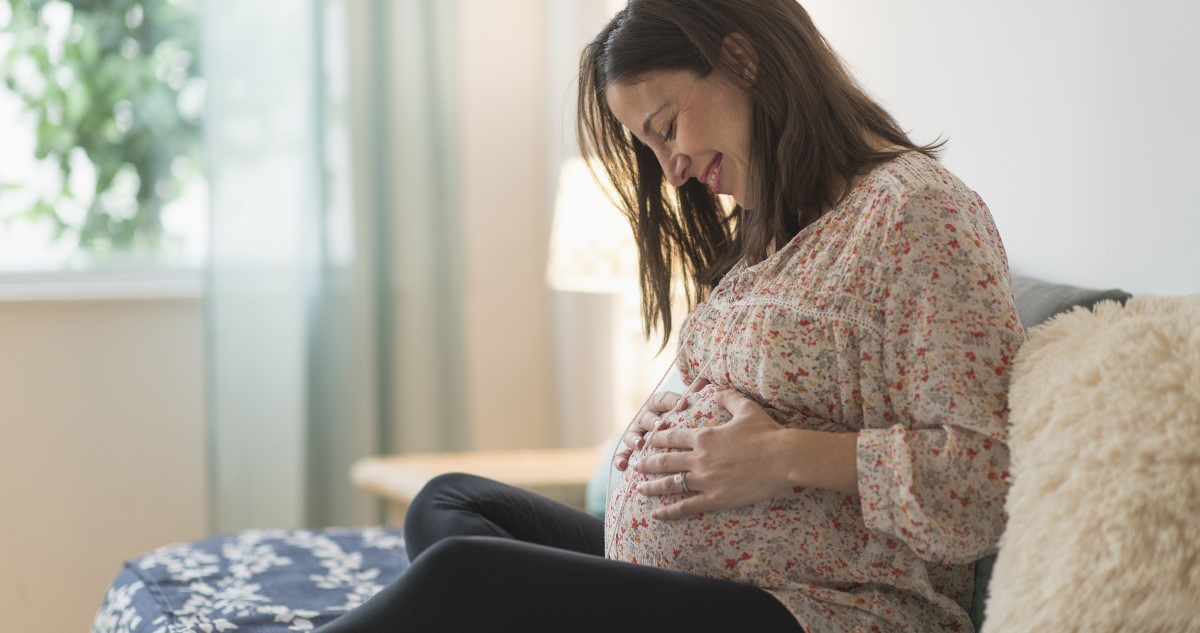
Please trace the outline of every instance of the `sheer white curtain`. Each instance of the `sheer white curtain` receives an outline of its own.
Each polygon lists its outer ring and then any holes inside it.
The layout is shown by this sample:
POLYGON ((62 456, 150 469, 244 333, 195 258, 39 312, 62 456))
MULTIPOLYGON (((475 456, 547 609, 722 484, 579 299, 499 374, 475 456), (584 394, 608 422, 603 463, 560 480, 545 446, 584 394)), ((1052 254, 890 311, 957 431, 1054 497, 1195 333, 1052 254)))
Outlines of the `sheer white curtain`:
POLYGON ((451 334, 456 307, 436 282, 452 252, 453 197, 437 193, 454 165, 447 151, 448 123, 437 118, 450 96, 437 80, 445 40, 445 10, 429 0, 307 0, 282 4, 268 0, 204 0, 203 64, 209 85, 206 137, 212 194, 211 268, 208 281, 209 429, 213 530, 221 532, 250 527, 302 527, 376 522, 380 517, 377 504, 349 485, 348 468, 359 456, 402 449, 416 406, 439 412, 442 424, 421 449, 452 448, 456 418, 444 381, 411 380, 413 365, 436 376, 453 373, 456 354, 451 334), (423 320, 426 350, 405 350, 399 324, 423 320), (424 164, 430 173, 400 172, 405 165, 424 164))

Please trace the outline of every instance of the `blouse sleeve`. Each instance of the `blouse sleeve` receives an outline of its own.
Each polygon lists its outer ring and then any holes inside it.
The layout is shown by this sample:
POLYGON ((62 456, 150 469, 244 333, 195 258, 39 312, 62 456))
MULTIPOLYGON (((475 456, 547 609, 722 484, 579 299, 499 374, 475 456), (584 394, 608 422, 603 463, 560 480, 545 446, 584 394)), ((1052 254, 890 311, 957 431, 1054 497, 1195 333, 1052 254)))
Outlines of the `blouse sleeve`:
POLYGON ((933 562, 968 563, 994 551, 1005 524, 1004 501, 1008 489, 1007 394, 1011 363, 1024 337, 1014 304, 1005 253, 988 210, 978 198, 928 185, 901 198, 888 220, 882 254, 881 304, 884 311, 883 368, 891 408, 880 420, 859 432, 857 443, 858 483, 865 523, 870 528, 899 537, 923 559, 933 562))

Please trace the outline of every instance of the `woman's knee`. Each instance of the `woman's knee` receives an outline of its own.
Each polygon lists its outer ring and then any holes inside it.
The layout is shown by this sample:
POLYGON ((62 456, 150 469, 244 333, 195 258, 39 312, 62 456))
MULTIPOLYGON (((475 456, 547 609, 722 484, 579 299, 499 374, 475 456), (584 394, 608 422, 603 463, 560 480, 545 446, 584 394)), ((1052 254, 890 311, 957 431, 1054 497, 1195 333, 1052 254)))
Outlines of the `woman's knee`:
POLYGON ((436 476, 424 485, 409 505, 408 514, 419 513, 429 507, 441 507, 467 502, 470 498, 470 491, 478 485, 479 477, 462 473, 449 473, 436 476))
POLYGON ((328 625, 328 631, 365 633, 403 630, 420 631, 463 631, 486 630, 485 622, 470 622, 471 618, 491 617, 490 610, 480 610, 477 598, 488 599, 488 589, 511 583, 511 567, 500 571, 487 565, 477 569, 475 561, 487 556, 486 538, 472 537, 448 537, 433 544, 420 558, 413 561, 400 577, 385 587, 363 605, 328 625), (472 603, 464 609, 464 595, 472 603))
POLYGON ((454 535, 453 524, 457 521, 455 517, 469 511, 471 505, 477 501, 478 490, 487 480, 476 476, 460 473, 450 473, 434 477, 419 492, 410 503, 404 519, 404 530, 410 558, 414 558, 448 535, 454 535))
POLYGON ((463 590, 465 583, 482 583, 485 587, 492 582, 485 578, 489 570, 500 571, 506 579, 511 576, 513 567, 504 563, 504 559, 509 557, 505 547, 508 543, 504 540, 492 537, 464 536, 454 536, 441 539, 424 551, 420 557, 412 562, 405 575, 411 575, 414 582, 428 583, 427 588, 438 587, 442 589, 463 590))
POLYGON ((427 551, 431 564, 439 564, 447 567, 454 568, 464 565, 473 565, 483 559, 492 558, 497 550, 501 549, 506 542, 492 537, 464 536, 456 536, 443 539, 427 551))

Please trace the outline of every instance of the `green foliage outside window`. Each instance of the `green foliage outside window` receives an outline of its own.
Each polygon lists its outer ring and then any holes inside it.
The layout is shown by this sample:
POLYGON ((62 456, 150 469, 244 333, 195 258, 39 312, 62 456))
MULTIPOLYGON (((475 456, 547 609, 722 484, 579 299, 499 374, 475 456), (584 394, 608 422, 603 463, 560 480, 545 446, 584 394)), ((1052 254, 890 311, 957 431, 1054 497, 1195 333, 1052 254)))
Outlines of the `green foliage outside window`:
MULTIPOLYGON (((0 73, 7 89, 24 101, 36 123, 36 159, 54 161, 63 175, 61 191, 39 197, 30 206, 0 221, 54 221, 59 238, 77 239, 80 249, 94 253, 159 250, 170 245, 161 220, 164 207, 199 176, 201 165, 200 121, 204 90, 198 67, 198 20, 196 0, 1 0, 9 5, 9 22, 0 29, 11 45, 0 60, 0 73), (86 205, 84 217, 63 217, 64 200, 86 205), (83 164, 81 153, 91 164, 83 187, 71 173, 83 164)), ((27 185, 3 181, 0 173, 0 196, 27 185)))

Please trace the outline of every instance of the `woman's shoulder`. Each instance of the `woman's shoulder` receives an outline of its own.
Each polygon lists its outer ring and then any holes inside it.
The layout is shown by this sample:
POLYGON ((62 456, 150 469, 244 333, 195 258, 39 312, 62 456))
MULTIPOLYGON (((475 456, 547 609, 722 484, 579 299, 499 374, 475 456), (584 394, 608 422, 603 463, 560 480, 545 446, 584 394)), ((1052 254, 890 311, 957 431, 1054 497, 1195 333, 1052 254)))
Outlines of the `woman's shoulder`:
POLYGON ((936 159, 918 151, 909 151, 901 154, 872 168, 861 181, 855 206, 877 220, 883 217, 894 219, 899 215, 909 215, 929 205, 915 204, 924 201, 935 201, 957 207, 985 207, 979 196, 936 159))
POLYGON ((888 194, 901 197, 906 197, 912 194, 934 190, 946 193, 958 193, 975 194, 966 185, 935 158, 918 151, 907 151, 874 167, 867 175, 865 179, 872 181, 877 189, 888 194))

